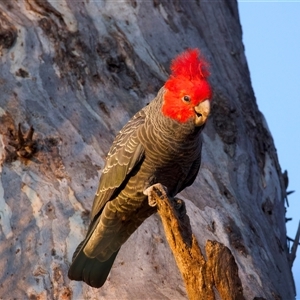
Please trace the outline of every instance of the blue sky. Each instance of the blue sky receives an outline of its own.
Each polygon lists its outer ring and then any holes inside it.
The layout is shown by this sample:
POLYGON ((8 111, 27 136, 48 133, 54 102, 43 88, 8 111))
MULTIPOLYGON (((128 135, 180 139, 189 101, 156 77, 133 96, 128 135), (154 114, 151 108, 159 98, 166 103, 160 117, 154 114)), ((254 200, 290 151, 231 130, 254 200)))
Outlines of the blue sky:
MULTIPOLYGON (((289 206, 286 216, 294 219, 287 223, 288 236, 294 239, 300 217, 300 176, 299 172, 300 166, 300 17, 300 1, 246 1, 240 0, 238 4, 243 33, 243 40, 245 47, 247 59, 251 75, 252 84, 260 111, 264 114, 276 146, 282 171, 288 170, 289 178, 289 185, 288 189, 297 191, 289 197, 289 206)), ((300 246, 299 246, 293 268, 294 277, 297 291, 297 299, 300 299, 300 246)))

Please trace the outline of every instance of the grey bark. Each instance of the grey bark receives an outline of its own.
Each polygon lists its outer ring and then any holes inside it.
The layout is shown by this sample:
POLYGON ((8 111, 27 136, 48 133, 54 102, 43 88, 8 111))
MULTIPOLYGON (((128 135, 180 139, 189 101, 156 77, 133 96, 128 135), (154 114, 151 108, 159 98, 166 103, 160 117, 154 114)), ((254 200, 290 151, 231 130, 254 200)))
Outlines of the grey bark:
POLYGON ((259 111, 253 93, 242 41, 242 34, 236 1, 224 0, 216 2, 192 1, 78 1, 55 0, 0 1, 0 49, 1 53, 0 84, 0 223, 0 298, 44 299, 187 299, 183 283, 165 238, 160 219, 155 215, 146 220, 122 248, 117 258, 108 280, 102 289, 93 289, 83 283, 68 281, 67 271, 74 249, 84 236, 88 223, 88 215, 107 152, 115 135, 132 115, 154 97, 168 75, 170 60, 188 47, 198 47, 211 63, 211 81, 214 92, 212 114, 203 134, 204 141, 201 170, 194 184, 179 196, 185 200, 193 231, 205 257, 205 246, 208 240, 216 241, 229 249, 235 260, 245 299, 293 299, 295 295, 293 280, 287 257, 284 198, 284 185, 274 143, 263 116, 259 111), (33 126, 37 151, 31 159, 12 156, 5 149, 15 150, 8 144, 14 137, 19 122, 24 132, 33 126))

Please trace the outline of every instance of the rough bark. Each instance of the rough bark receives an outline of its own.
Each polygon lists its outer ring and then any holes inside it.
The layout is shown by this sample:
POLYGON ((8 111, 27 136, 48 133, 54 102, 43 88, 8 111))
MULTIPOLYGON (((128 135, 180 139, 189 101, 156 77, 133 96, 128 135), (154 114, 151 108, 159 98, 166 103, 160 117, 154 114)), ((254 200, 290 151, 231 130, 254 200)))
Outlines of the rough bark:
POLYGON ((116 133, 133 114, 153 98, 166 78, 171 59, 187 47, 199 47, 211 63, 211 81, 214 92, 212 114, 203 134, 204 141, 201 170, 193 186, 179 196, 185 201, 192 228, 207 261, 217 252, 226 250, 236 263, 245 299, 293 299, 295 294, 292 276, 287 257, 284 198, 284 185, 273 140, 262 115, 257 108, 246 62, 236 1, 225 0, 216 2, 192 1, 78 1, 22 0, 24 1, 0 1, 0 49, 1 53, 0 84, 0 210, 1 215, 0 248, 0 297, 53 299, 187 299, 183 283, 163 233, 162 225, 157 215, 151 216, 135 233, 121 249, 107 283, 99 291, 79 282, 70 282, 67 277, 67 270, 76 244, 83 238, 88 222, 88 216, 106 154, 116 133), (34 155, 29 158, 23 157, 14 145, 18 142, 18 123, 22 124, 22 132, 27 132, 33 125, 34 155))
POLYGON ((222 299, 235 300, 244 300, 243 291, 240 279, 238 275, 238 268, 234 258, 230 250, 222 244, 216 241, 207 240, 205 248, 207 260, 204 258, 195 236, 192 231, 188 215, 187 216, 184 202, 180 198, 170 199, 167 195, 165 189, 159 183, 151 188, 151 198, 156 202, 158 213, 162 221, 166 237, 186 287, 188 298, 191 300, 197 300, 201 299, 214 300, 218 294, 222 299))

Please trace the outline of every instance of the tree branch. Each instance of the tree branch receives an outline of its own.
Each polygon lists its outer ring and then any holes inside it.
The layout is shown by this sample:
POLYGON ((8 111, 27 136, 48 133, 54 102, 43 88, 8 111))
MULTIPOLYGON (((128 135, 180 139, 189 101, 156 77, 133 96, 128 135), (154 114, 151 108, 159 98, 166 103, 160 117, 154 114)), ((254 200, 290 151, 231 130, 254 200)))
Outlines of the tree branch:
POLYGON ((147 193, 152 202, 155 201, 162 221, 167 240, 175 258, 178 267, 182 275, 186 288, 189 299, 195 300, 198 299, 215 299, 215 293, 219 293, 221 299, 244 299, 241 281, 238 275, 238 268, 234 258, 229 248, 216 241, 207 241, 205 249, 207 257, 207 261, 205 260, 197 241, 192 231, 189 219, 186 213, 185 203, 180 198, 170 199, 161 184, 156 184, 148 189, 147 193))
POLYGON ((293 242, 293 247, 292 245, 291 251, 289 255, 289 259, 290 267, 292 268, 294 260, 295 260, 296 256, 297 249, 299 244, 300 236, 300 222, 299 222, 297 231, 295 239, 293 242))

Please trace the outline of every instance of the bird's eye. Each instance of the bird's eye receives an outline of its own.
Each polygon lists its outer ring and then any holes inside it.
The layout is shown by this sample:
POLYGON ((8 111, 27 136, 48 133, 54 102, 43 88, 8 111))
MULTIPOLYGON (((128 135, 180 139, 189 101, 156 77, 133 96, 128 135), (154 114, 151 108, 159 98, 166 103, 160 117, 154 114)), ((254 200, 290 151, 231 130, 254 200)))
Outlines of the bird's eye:
POLYGON ((191 100, 190 96, 186 95, 183 97, 183 101, 186 102, 190 102, 191 100))

